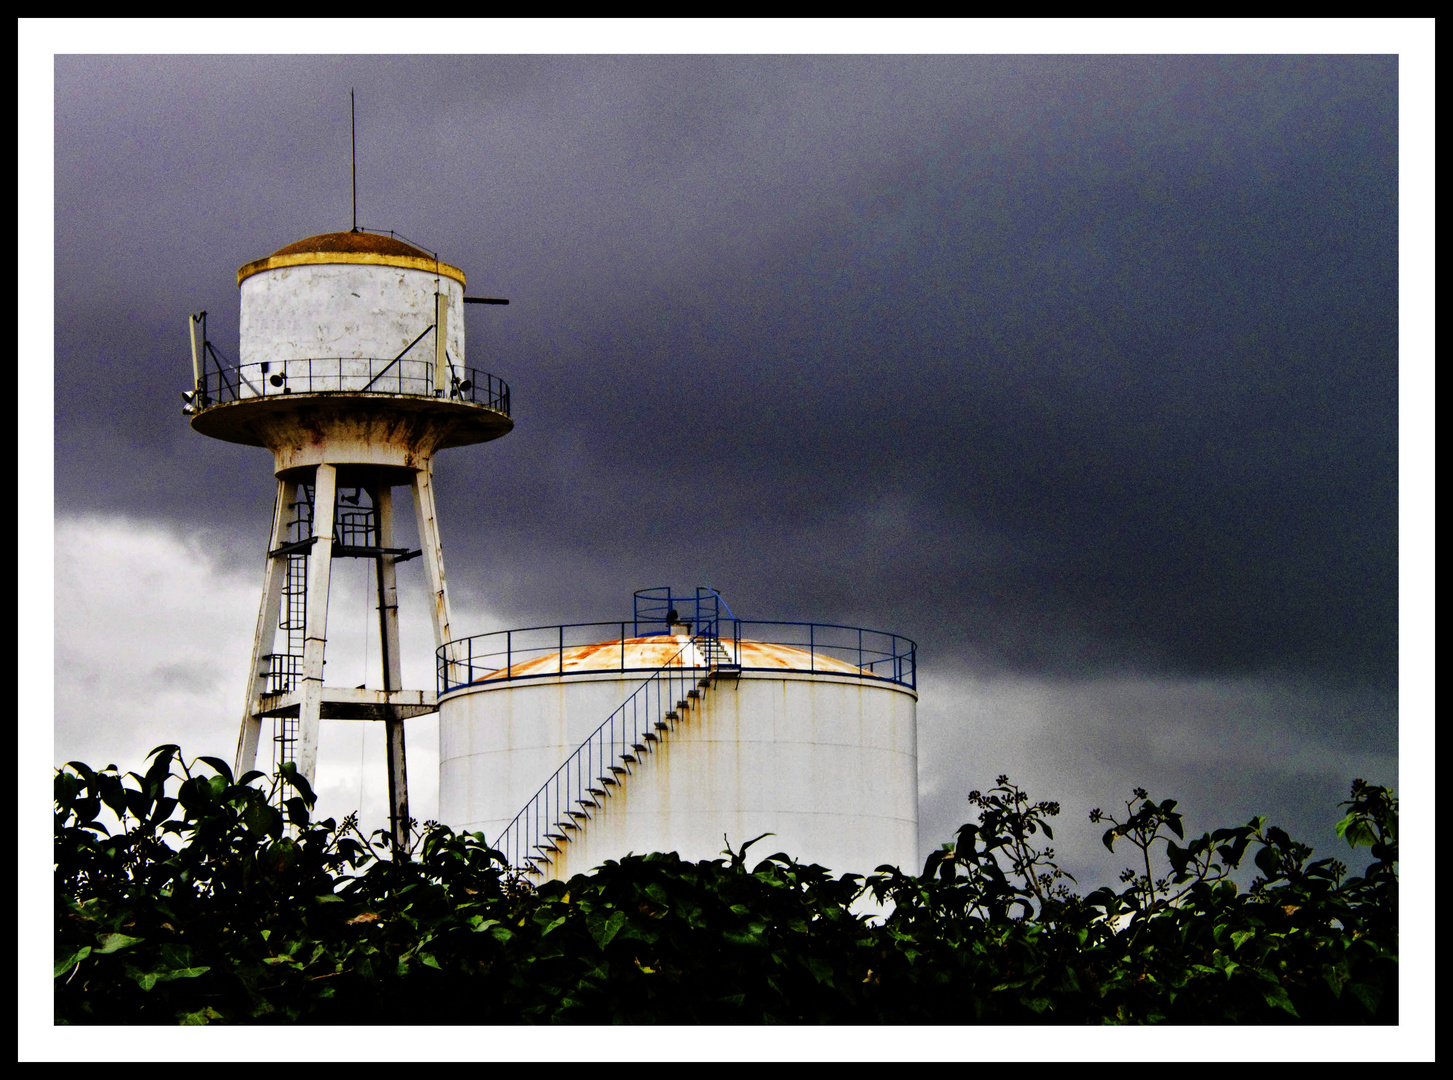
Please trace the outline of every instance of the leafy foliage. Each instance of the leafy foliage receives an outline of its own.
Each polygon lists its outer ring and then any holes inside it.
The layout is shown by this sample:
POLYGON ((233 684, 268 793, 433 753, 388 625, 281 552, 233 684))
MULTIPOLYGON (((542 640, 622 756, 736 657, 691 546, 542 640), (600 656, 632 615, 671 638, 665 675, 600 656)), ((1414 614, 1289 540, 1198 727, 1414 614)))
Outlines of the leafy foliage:
POLYGON ((978 816, 916 876, 885 866, 869 877, 833 875, 779 853, 749 864, 747 843, 718 860, 693 863, 661 853, 609 862, 591 874, 533 887, 515 876, 482 838, 426 823, 407 850, 395 849, 386 831, 365 838, 353 819, 312 821, 313 794, 289 765, 270 781, 258 772, 236 779, 218 758, 184 762, 175 745, 154 750, 144 775, 71 763, 55 774, 56 1017, 67 1023, 1022 1023, 1396 1023, 1397 801, 1390 791, 1356 781, 1338 833, 1377 859, 1364 878, 1350 878, 1335 859, 1308 862, 1312 851, 1261 819, 1185 842, 1174 800, 1155 802, 1138 789, 1120 819, 1096 810, 1090 818, 1111 823, 1104 842, 1136 853, 1122 888, 1073 895, 1047 847, 1058 804, 1034 801, 1002 775, 990 791, 969 796, 978 816), (1261 876, 1243 893, 1228 876, 1250 850, 1261 876), (868 898, 892 910, 878 923, 854 912, 868 898), (105 807, 116 817, 114 832, 101 819, 105 807))

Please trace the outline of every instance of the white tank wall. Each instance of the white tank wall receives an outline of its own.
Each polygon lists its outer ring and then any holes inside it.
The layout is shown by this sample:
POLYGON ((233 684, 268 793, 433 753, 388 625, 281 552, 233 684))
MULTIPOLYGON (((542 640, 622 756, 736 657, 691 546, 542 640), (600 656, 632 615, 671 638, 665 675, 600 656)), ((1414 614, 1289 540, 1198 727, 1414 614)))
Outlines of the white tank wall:
MULTIPOLYGON (((452 278, 416 270, 372 264, 307 264, 260 271, 241 281, 240 358, 241 365, 322 357, 367 357, 392 359, 433 322, 436 286, 450 298, 446 339, 449 355, 457 367, 465 363, 463 286, 452 278)), ((414 346, 408 358, 432 362, 435 348, 432 334, 414 346)))
MULTIPOLYGON (((581 872, 630 852, 675 851, 690 860, 719 858, 725 834, 734 846, 767 831, 775 834, 752 847, 758 859, 780 850, 839 872, 868 873, 884 862, 911 869, 917 864, 916 697, 906 689, 829 676, 743 674, 738 682, 718 681, 692 719, 676 728, 611 797, 566 852, 557 870, 560 876, 581 872)), ((440 820, 495 839, 564 759, 640 682, 613 680, 554 680, 547 685, 513 685, 449 695, 440 706, 440 820)))

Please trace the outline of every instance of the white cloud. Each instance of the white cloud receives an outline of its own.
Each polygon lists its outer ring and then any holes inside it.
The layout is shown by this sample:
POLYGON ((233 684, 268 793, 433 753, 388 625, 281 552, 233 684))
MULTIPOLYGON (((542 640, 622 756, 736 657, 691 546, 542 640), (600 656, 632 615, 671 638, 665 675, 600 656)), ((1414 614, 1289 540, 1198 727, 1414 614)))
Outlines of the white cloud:
MULTIPOLYGON (((54 765, 73 760, 140 770, 146 753, 159 744, 177 743, 189 758, 207 754, 233 761, 262 583, 263 557, 231 559, 227 543, 164 523, 117 516, 69 515, 57 518, 55 536, 55 694, 54 765)), ((375 723, 324 721, 316 780, 320 814, 339 818, 358 809, 365 828, 382 828, 388 820, 382 725, 375 723)), ((380 686, 377 627, 369 563, 341 559, 334 564, 329 610, 328 683, 342 686, 380 686), (365 668, 365 642, 373 655, 365 668)), ((434 687, 434 646, 421 570, 416 561, 400 567, 401 643, 405 686, 426 689, 434 687)), ((409 721, 407 737, 411 811, 421 822, 437 815, 438 759, 437 719, 431 716, 409 721)), ((485 629, 483 612, 455 609, 454 622, 461 633, 485 629)), ((258 766, 268 768, 268 745, 259 747, 258 766)))

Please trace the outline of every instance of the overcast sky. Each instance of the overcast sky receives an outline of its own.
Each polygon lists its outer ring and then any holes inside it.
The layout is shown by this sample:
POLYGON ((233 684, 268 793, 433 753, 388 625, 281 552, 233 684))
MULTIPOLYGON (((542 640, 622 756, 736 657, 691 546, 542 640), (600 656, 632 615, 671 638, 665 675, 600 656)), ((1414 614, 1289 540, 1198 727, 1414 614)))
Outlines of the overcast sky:
MULTIPOLYGON (((178 410, 191 373, 184 317, 205 307, 212 337, 236 356, 238 267, 305 236, 349 228, 349 88, 357 89, 358 223, 399 232, 467 272, 470 295, 508 296, 511 306, 467 309, 468 362, 509 382, 515 430, 499 442, 441 453, 435 471, 456 632, 628 617, 635 588, 715 586, 740 617, 843 623, 893 631, 918 642, 921 847, 926 854, 968 818, 965 795, 1002 773, 1065 807, 1055 846, 1085 888, 1109 882, 1125 859, 1105 854, 1087 811, 1121 807, 1135 785, 1181 801, 1196 834, 1265 813, 1324 854, 1349 860, 1330 829, 1353 777, 1399 785, 1399 364, 1431 364, 1399 337, 1399 60, 1389 55, 560 56, 56 56, 54 67, 54 760, 133 766, 158 742, 232 759, 274 490, 269 453, 198 436, 178 410)), ((356 725, 328 724, 318 778, 333 812, 384 815, 382 749, 356 725)), ((365 579, 345 565, 330 613, 330 660, 363 666, 365 579)), ((437 722, 410 726, 410 779, 421 818, 437 805, 437 722)), ((432 686, 430 633, 421 602, 404 609, 408 685, 432 686)), ((423 592, 417 562, 401 580, 423 592)))

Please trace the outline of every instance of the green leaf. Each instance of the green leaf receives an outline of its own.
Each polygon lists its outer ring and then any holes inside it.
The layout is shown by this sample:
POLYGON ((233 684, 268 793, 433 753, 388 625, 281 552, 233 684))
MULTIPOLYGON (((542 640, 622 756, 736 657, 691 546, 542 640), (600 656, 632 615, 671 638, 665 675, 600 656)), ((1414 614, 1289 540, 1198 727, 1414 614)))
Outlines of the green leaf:
POLYGON ((833 986, 832 971, 831 965, 815 958, 801 958, 801 962, 813 976, 817 983, 833 986))
POLYGON ((234 782, 230 766, 223 760, 217 757, 203 756, 196 759, 212 767, 224 781, 224 786, 229 786, 234 782))
POLYGON ((1255 936, 1255 930, 1232 931, 1231 937, 1233 942, 1234 949, 1239 950, 1244 943, 1255 936))
POLYGON ((280 813, 274 808, 260 801, 248 806, 241 816, 245 828, 256 838, 281 836, 282 820, 280 813))
POLYGON ((1300 1018, 1285 988, 1278 984, 1263 989, 1263 997, 1269 1005, 1282 1009, 1295 1018, 1300 1018))
MULTIPOLYGON (((223 1015, 211 1006, 207 1006, 195 1012, 177 1014, 180 1025, 204 1025, 213 1020, 223 1019, 223 1015)), ((265 1011, 273 1011, 269 1005, 265 1011)))
POLYGON ((589 931, 599 947, 604 950, 620 931, 629 922, 626 913, 616 910, 607 919, 594 914, 587 919, 587 926, 589 931))
POLYGON ((89 956, 92 950, 90 946, 83 946, 82 948, 55 966, 53 978, 58 977, 72 969, 75 965, 89 956))
POLYGON ((1383 993, 1380 988, 1366 983, 1350 983, 1346 989, 1371 1012, 1375 1015, 1378 1009, 1383 993))
POLYGON ((1336 833, 1347 841, 1350 847, 1355 848, 1359 846, 1373 846, 1377 841, 1376 834, 1370 823, 1357 813, 1352 813, 1336 824, 1336 833))
POLYGON ((109 933, 98 936, 102 947, 96 950, 96 954, 111 954, 131 946, 146 939, 139 937, 134 937, 119 933, 109 933))
POLYGON ((152 972, 143 972, 134 970, 129 972, 132 978, 136 981, 143 991, 150 991, 160 979, 160 973, 152 972))

